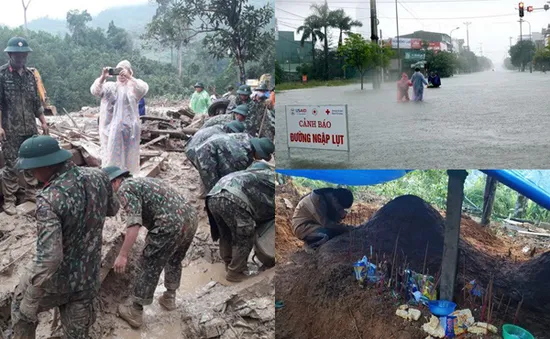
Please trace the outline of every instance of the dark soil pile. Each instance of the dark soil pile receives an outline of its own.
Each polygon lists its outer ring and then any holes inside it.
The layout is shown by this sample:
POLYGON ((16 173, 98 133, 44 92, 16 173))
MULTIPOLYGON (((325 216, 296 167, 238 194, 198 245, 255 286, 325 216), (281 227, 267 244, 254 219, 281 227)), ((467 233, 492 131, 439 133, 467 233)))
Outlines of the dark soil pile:
MULTIPOLYGON (((413 196, 402 196, 391 201, 377 212, 368 222, 346 235, 333 239, 323 246, 314 257, 299 253, 293 259, 296 263, 279 267, 276 283, 277 297, 285 302, 286 307, 277 312, 277 336, 281 338, 359 338, 426 338, 419 323, 411 324, 395 316, 396 300, 386 300, 383 294, 379 296, 373 291, 367 291, 358 287, 353 276, 352 263, 369 254, 372 245, 374 256, 391 258, 397 241, 398 263, 408 262, 413 270, 422 271, 426 248, 428 246, 427 268, 433 276, 440 270, 443 247, 444 220, 440 213, 420 198, 413 196), (349 312, 358 312, 353 318, 349 312)), ((527 328, 538 338, 549 338, 550 320, 547 315, 550 307, 550 291, 547 287, 547 282, 550 278, 550 252, 518 264, 500 255, 482 252, 500 242, 486 230, 473 224, 463 230, 477 239, 473 242, 459 240, 460 255, 456 295, 461 299, 464 282, 475 279, 485 287, 493 274, 495 287, 494 300, 498 305, 493 312, 494 323, 498 326, 504 322, 513 322, 518 303, 523 295, 523 304, 517 320, 519 325, 527 328)), ((480 309, 481 301, 466 303, 458 299, 459 306, 480 309)))

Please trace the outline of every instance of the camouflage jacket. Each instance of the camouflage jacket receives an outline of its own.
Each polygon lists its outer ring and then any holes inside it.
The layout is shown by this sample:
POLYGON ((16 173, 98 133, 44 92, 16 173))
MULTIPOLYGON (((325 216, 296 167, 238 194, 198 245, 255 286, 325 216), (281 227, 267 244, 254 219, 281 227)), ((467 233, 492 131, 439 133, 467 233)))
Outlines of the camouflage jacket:
POLYGON ((205 141, 195 149, 196 157, 204 170, 216 171, 218 173, 228 173, 245 169, 253 162, 253 158, 252 147, 250 143, 250 136, 245 133, 233 133, 231 134, 223 134, 215 135, 205 141))
MULTIPOLYGON (((248 115, 245 121, 245 127, 247 132, 252 136, 256 136, 260 129, 264 115, 264 113, 267 109, 266 105, 268 101, 263 99, 259 101, 253 101, 249 104, 249 108, 248 115)), ((265 127, 269 122, 269 117, 270 116, 266 115, 263 129, 267 128, 265 127)))
POLYGON ((114 195, 109 178, 102 170, 78 167, 69 161, 49 181, 37 196, 36 210, 37 226, 37 252, 32 272, 31 284, 24 297, 34 300, 40 299, 45 294, 62 294, 88 291, 95 295, 101 285, 99 280, 101 263, 102 232, 106 216, 115 216, 119 208, 119 203, 114 195))
POLYGON ((274 171, 269 169, 248 169, 229 174, 222 178, 218 182, 206 196, 211 197, 218 195, 223 192, 231 193, 223 195, 228 198, 233 202, 249 211, 258 225, 275 217, 275 204, 274 200, 275 190, 275 178, 274 171))
POLYGON ((28 136, 34 135, 38 133, 35 119, 39 117, 43 114, 43 107, 38 93, 36 80, 31 69, 25 68, 20 76, 17 71, 13 70, 9 63, 0 67, 0 109, 2 116, 2 127, 6 132, 7 135, 28 136))
POLYGON ((215 125, 206 128, 202 128, 195 133, 187 143, 185 147, 186 150, 193 149, 198 146, 211 137, 218 134, 226 134, 225 130, 223 125, 215 125))
POLYGON ((201 129, 202 129, 218 125, 224 125, 234 120, 235 120, 233 115, 232 113, 230 114, 222 114, 212 117, 207 120, 206 120, 201 129))
POLYGON ((121 206, 124 210, 127 218, 126 223, 127 227, 138 225, 144 226, 151 232, 173 233, 177 234, 185 230, 197 217, 196 212, 180 192, 163 180, 156 178, 128 178, 123 181, 119 189, 118 194, 121 206))

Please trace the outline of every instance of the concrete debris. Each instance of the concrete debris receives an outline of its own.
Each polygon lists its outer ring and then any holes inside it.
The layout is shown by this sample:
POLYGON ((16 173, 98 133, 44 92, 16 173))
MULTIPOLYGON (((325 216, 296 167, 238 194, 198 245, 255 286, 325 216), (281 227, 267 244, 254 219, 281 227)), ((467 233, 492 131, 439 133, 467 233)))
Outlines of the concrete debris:
POLYGON ((482 322, 477 322, 473 324, 473 326, 468 327, 468 333, 477 334, 487 335, 490 332, 496 334, 498 333, 498 329, 494 326, 490 324, 482 322))
POLYGON ((417 321, 419 320, 421 315, 421 311, 417 309, 410 307, 407 306, 409 305, 401 305, 396 311, 396 315, 410 321, 412 320, 417 321))
POLYGON ((436 317, 432 315, 429 322, 423 325, 422 328, 425 332, 434 337, 439 338, 443 338, 445 337, 445 333, 444 329, 440 324, 440 320, 436 317))

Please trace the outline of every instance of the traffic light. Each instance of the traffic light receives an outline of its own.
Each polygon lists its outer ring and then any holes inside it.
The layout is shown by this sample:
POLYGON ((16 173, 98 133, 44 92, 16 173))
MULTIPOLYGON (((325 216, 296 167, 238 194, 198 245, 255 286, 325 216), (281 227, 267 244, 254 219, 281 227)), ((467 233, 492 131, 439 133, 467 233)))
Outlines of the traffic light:
POLYGON ((528 6, 527 9, 528 12, 532 12, 533 10, 533 6, 528 6))
POLYGON ((519 4, 519 15, 520 17, 524 17, 524 4, 525 3, 521 2, 519 4))

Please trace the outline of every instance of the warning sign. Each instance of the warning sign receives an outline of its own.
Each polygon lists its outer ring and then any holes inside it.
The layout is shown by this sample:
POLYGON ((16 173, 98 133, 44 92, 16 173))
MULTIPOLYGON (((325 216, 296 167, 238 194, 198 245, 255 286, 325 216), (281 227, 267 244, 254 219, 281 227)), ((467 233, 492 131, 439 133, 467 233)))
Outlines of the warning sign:
POLYGON ((296 106, 285 106, 289 148, 304 148, 349 151, 347 109, 347 105, 307 106, 296 106))

